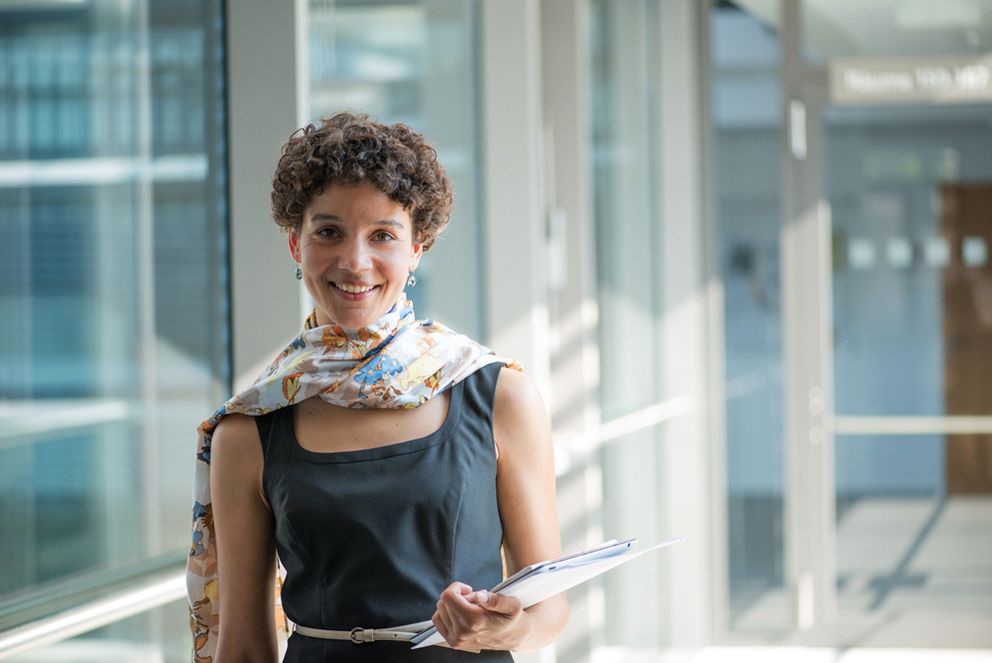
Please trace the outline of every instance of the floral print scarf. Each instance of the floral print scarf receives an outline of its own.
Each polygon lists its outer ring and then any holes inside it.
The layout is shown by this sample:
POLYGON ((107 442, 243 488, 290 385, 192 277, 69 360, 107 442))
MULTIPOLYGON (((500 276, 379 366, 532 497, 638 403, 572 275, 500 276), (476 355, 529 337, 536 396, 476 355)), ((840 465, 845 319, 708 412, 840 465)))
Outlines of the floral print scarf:
MULTIPOLYGON (((394 306, 372 325, 355 330, 335 325, 317 326, 315 312, 309 316, 301 334, 292 340, 250 387, 232 397, 199 426, 194 486, 192 543, 188 559, 186 577, 195 663, 208 662, 213 658, 220 623, 216 551, 210 493, 209 470, 212 431, 223 417, 232 413, 259 416, 315 396, 344 408, 415 408, 486 365, 500 361, 519 370, 515 363, 495 356, 488 348, 431 320, 416 320, 411 302, 402 293, 394 306)), ((277 576, 277 625, 281 639, 287 637, 287 624, 278 601, 280 580, 277 576)))

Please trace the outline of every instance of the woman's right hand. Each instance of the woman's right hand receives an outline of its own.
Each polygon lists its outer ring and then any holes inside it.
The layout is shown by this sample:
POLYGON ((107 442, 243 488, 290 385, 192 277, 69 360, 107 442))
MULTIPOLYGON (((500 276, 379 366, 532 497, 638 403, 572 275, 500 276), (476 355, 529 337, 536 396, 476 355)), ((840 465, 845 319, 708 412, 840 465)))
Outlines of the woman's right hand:
POLYGON ((515 598, 492 593, 485 590, 475 591, 468 585, 455 581, 442 593, 431 621, 451 648, 475 652, 483 650, 517 650, 525 641, 530 630, 530 616, 523 610, 521 602, 515 598))

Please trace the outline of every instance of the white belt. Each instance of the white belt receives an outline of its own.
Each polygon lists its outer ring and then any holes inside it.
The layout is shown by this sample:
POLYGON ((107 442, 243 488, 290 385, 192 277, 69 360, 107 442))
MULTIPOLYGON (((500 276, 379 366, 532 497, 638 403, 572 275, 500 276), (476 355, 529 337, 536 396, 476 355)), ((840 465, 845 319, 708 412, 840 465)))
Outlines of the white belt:
POLYGON ((378 641, 393 641, 408 642, 421 631, 431 625, 430 621, 423 622, 382 629, 369 629, 361 627, 357 627, 350 630, 332 630, 313 628, 294 624, 293 631, 302 635, 321 639, 350 641, 356 644, 360 644, 378 641))

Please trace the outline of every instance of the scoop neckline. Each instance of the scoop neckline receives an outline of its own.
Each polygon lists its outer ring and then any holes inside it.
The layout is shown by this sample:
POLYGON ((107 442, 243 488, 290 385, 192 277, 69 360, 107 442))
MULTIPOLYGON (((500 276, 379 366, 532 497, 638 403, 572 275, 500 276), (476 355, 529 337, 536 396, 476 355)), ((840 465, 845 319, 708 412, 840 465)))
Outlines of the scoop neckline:
POLYGON ((291 454, 303 460, 316 463, 350 463, 376 460, 413 453, 432 447, 447 438, 451 430, 456 427, 461 414, 463 384, 463 380, 450 387, 451 393, 445 418, 440 427, 432 433, 422 437, 388 444, 367 449, 319 452, 306 449, 299 443, 296 433, 291 408, 285 408, 284 425, 287 429, 286 434, 280 436, 291 454))

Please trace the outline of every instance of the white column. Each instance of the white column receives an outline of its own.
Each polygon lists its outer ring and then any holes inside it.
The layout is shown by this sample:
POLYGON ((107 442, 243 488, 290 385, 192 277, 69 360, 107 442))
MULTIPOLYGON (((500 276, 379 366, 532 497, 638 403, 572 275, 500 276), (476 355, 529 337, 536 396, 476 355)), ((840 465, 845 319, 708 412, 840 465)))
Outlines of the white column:
POLYGON ((485 219, 487 331, 487 343, 498 353, 512 356, 522 363, 548 401, 548 323, 545 260, 546 247, 543 193, 539 4, 537 0, 482 0, 482 88, 485 219))
MULTIPOLYGON (((484 182, 484 234, 486 265, 487 343, 498 353, 515 357, 535 380, 545 399, 549 403, 549 361, 546 256, 546 208, 544 196, 543 140, 541 98, 540 8, 538 0, 482 0, 482 94, 484 182)), ((535 663, 554 660, 553 646, 540 651, 514 654, 518 663, 535 663)))
POLYGON ((551 378, 554 389, 549 404, 556 432, 581 433, 599 423, 599 414, 593 394, 598 385, 599 360, 596 333, 598 319, 591 172, 589 102, 590 84, 587 4, 568 0, 545 0, 542 4, 543 101, 549 175, 548 204, 561 221, 550 229, 551 252, 549 268, 558 272, 552 278, 550 298, 552 371, 551 378))
POLYGON ((687 398, 690 412, 666 425, 662 447, 663 519, 673 534, 689 536, 689 541, 673 548, 665 558, 666 580, 662 589, 667 600, 667 642, 675 646, 696 646, 708 642, 712 610, 709 587, 711 535, 709 439, 707 433, 707 288, 704 258, 706 254, 703 197, 701 58, 698 48, 699 22, 706 6, 690 0, 660 2, 659 40, 661 44, 660 142, 661 172, 659 186, 662 230, 660 252, 662 295, 662 399, 687 398))
MULTIPOLYGON (((589 4, 572 0, 543 0, 541 6, 542 86, 546 142, 547 202, 553 218, 549 234, 550 395, 548 404, 559 460, 566 460, 570 451, 577 451, 571 442, 595 428, 600 419, 596 390, 599 382, 599 355, 597 341, 598 314, 591 175, 589 96, 589 4)), ((575 551, 598 543, 605 539, 600 514, 603 496, 601 471, 597 465, 583 465, 558 476, 558 506, 564 551, 575 551)), ((555 645, 557 660, 578 663, 590 660, 592 649, 603 634, 603 593, 601 583, 588 583, 569 591, 570 615, 568 626, 555 645)))
POLYGON ((229 142, 230 224, 233 367, 235 390, 248 384, 301 325, 300 288, 294 277, 295 266, 289 256, 285 238, 271 219, 270 206, 271 179, 283 144, 308 117, 305 16, 307 0, 242 0, 227 3, 227 65, 229 142))

